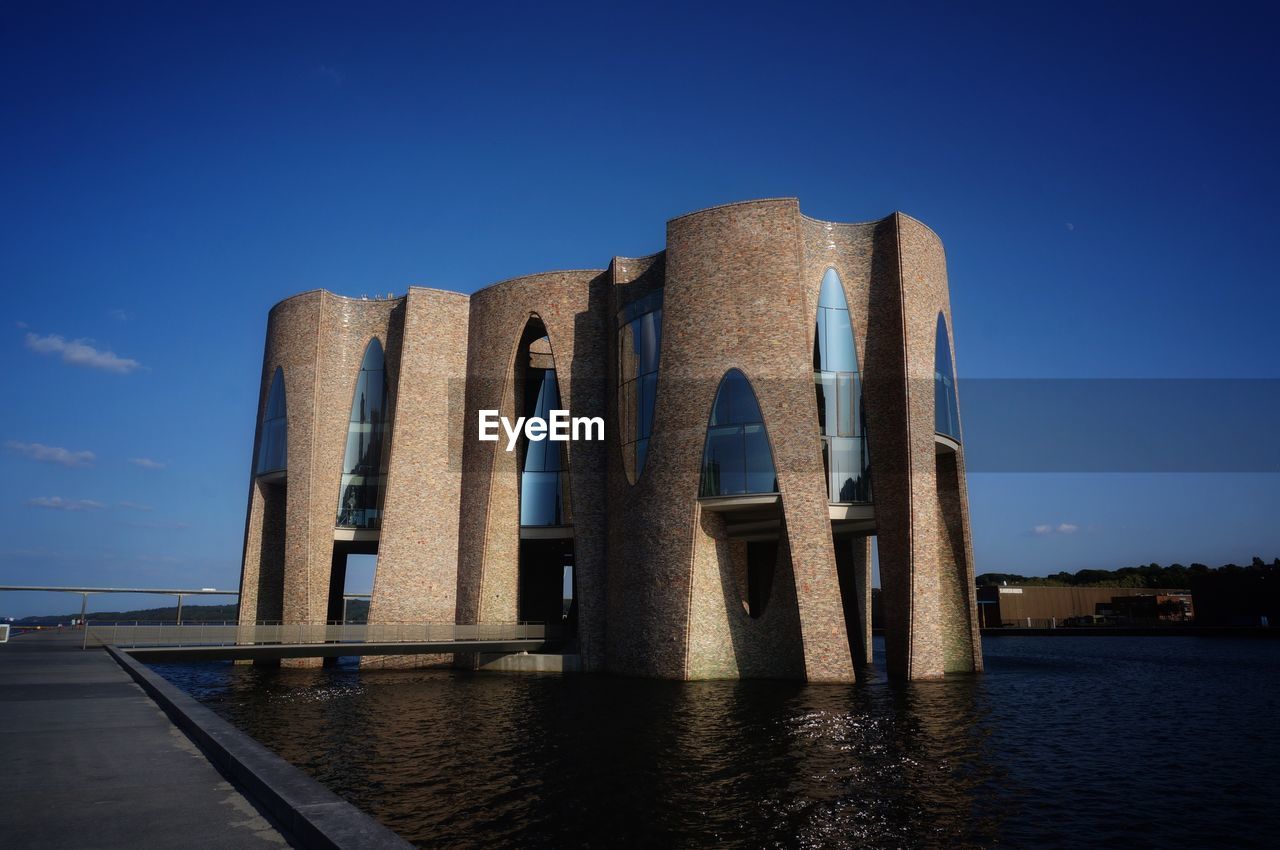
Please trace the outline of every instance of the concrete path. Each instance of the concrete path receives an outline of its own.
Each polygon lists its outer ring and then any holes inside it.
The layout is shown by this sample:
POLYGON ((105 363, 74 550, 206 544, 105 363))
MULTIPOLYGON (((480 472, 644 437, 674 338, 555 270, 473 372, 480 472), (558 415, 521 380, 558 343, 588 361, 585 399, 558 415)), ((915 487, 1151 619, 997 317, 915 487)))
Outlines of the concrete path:
POLYGON ((121 667, 101 649, 81 650, 79 632, 19 635, 0 647, 0 825, 0 843, 7 847, 84 848, 285 848, 289 843, 240 792, 230 785, 121 667))

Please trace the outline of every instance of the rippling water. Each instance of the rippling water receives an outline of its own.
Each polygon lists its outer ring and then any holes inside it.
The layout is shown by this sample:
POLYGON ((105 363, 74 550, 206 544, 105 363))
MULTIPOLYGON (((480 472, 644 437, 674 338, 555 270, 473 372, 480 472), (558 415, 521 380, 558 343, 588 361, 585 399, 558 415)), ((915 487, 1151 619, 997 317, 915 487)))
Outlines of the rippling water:
POLYGON ((1280 641, 1176 638, 1003 638, 984 641, 988 673, 914 685, 877 680, 852 686, 806 686, 776 682, 667 682, 606 677, 481 674, 445 671, 360 671, 354 664, 310 672, 220 664, 156 665, 156 669, 266 745, 417 844, 435 847, 721 846, 740 847, 1276 847, 1280 641))

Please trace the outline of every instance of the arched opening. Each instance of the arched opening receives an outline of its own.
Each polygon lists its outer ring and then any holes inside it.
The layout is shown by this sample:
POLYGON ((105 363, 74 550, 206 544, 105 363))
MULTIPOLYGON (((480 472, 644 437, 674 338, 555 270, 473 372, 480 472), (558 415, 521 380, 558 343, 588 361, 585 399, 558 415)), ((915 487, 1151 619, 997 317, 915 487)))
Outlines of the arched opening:
MULTIPOLYGON (((567 525, 564 492, 567 481, 567 453, 562 442, 555 442, 545 438, 523 441, 521 447, 521 464, 520 511, 522 527, 555 527, 567 525)), ((549 419, 553 410, 561 409, 560 393, 549 338, 545 336, 530 342, 524 384, 524 401, 521 414, 527 418, 549 419)))
POLYGON ((349 416, 336 517, 326 617, 332 623, 347 623, 368 610, 358 602, 353 612, 350 602, 354 593, 366 594, 371 580, 365 574, 375 571, 388 462, 391 427, 389 382, 382 343, 374 336, 366 346, 357 377, 349 416), (355 555, 355 570, 348 569, 355 555))
POLYGON ((946 672, 971 671, 974 667, 970 599, 972 579, 969 572, 968 551, 964 536, 964 488, 960 457, 961 428, 949 330, 945 315, 939 311, 936 327, 935 353, 935 477, 937 492, 937 556, 939 563, 939 584, 941 643, 943 651, 943 668, 946 672))
POLYGON ((847 635, 854 664, 864 663, 869 654, 868 643, 869 545, 868 530, 875 526, 869 507, 872 500, 870 460, 867 444, 863 383, 857 356, 856 338, 842 281, 836 269, 828 268, 823 275, 819 292, 813 352, 814 379, 827 492, 832 520, 832 539, 847 635))
POLYGON ((935 431, 958 442, 961 438, 958 404, 947 323, 944 314, 939 312, 937 320, 935 351, 935 431))
POLYGON ((829 501, 834 504, 871 503, 870 463, 866 443, 865 413, 863 407, 862 379, 858 367, 854 332, 842 283, 837 272, 829 267, 823 276, 818 302, 813 358, 814 378, 829 501))
POLYGON ((658 289, 623 307, 617 314, 618 336, 618 402, 621 448, 628 481, 633 484, 639 479, 645 465, 649 440, 652 432, 661 344, 663 290, 658 289))
POLYGON ((756 396, 746 376, 738 369, 731 369, 723 377, 718 388, 707 428, 702 459, 699 496, 703 498, 778 493, 778 488, 775 466, 767 432, 756 396))
POLYGON ((260 476, 287 472, 287 411, 283 367, 277 366, 273 376, 262 418, 258 451, 255 463, 255 476, 260 476))
MULTIPOLYGON (((550 641, 573 641, 577 630, 577 600, 574 572, 574 547, 570 493, 568 442, 551 440, 546 432, 539 438, 522 436, 518 445, 520 541, 518 569, 518 618, 523 621, 545 623, 550 641)), ((519 416, 549 420, 553 411, 563 409, 552 343, 541 320, 535 316, 528 321, 517 354, 514 377, 519 416)))
POLYGON ((366 347, 357 379, 350 412, 336 523, 337 527, 359 529, 379 529, 389 454, 387 447, 390 431, 388 410, 389 392, 383 349, 378 339, 374 337, 366 347))
POLYGON ((767 432, 755 393, 745 375, 737 369, 731 369, 721 379, 708 422, 701 465, 699 496, 705 508, 722 514, 729 536, 744 535, 740 557, 744 575, 740 575, 740 583, 745 591, 744 608, 754 618, 759 618, 766 610, 773 585, 778 551, 777 537, 781 517, 776 470, 767 432))
MULTIPOLYGON (((253 610, 241 613, 251 621, 279 621, 283 615, 283 589, 287 510, 287 403, 285 379, 282 367, 277 366, 273 374, 260 424, 258 448, 254 463, 253 505, 252 513, 258 524, 256 536, 259 546, 253 570, 257 573, 253 610)), ((246 562, 246 574, 251 566, 246 562)))

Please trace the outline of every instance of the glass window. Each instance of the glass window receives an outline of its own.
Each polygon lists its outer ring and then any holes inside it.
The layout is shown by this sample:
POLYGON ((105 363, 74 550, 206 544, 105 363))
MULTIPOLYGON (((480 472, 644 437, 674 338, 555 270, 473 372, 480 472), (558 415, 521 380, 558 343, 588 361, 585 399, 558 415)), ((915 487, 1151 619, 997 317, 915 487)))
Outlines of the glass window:
POLYGON ((866 447, 862 398, 862 384, 856 353, 856 342, 842 282, 834 269, 827 269, 823 276, 818 302, 814 348, 814 376, 819 424, 828 479, 829 500, 833 503, 867 502, 871 501, 869 459, 866 447))
POLYGON ((354 390, 345 449, 337 517, 337 526, 355 528, 379 528, 389 454, 387 447, 390 435, 388 409, 389 392, 383 349, 378 339, 373 338, 366 348, 354 390))
MULTIPOLYGON (((522 526, 557 526, 566 524, 564 506, 567 481, 567 458, 564 452, 565 443, 544 438, 524 441, 520 486, 520 521, 522 526)), ((556 369, 536 367, 530 364, 526 367, 524 416, 550 419, 550 411, 561 408, 556 369)), ((549 352, 550 344, 548 337, 543 337, 534 344, 541 343, 549 352)))
POLYGON ((255 465, 255 475, 285 470, 287 466, 287 411, 285 389, 282 368, 278 366, 274 373, 268 395, 268 400, 263 416, 258 454, 255 465))
POLYGON ((710 416, 704 447, 699 495, 703 497, 726 496, 778 492, 776 472, 768 436, 755 395, 746 376, 734 368, 722 378, 710 416))
POLYGON ((649 373, 639 378, 638 408, 636 412, 636 426, 638 439, 646 439, 652 433, 652 421, 656 392, 657 373, 649 373))
POLYGON ((745 376, 739 371, 735 369, 727 372, 721 382, 711 416, 711 425, 743 424, 761 422, 762 418, 754 392, 745 376))
MULTIPOLYGON (((524 415, 549 420, 551 410, 560 409, 560 397, 555 369, 529 367, 526 378, 528 396, 533 400, 531 406, 524 415)), ((525 453, 523 469, 527 471, 558 471, 562 468, 561 459, 561 449, 564 443, 543 439, 525 441, 525 453)))
POLYGON ((662 307, 663 290, 658 289, 624 307, 618 313, 619 412, 621 441, 625 467, 629 480, 634 484, 643 469, 647 453, 648 440, 652 433, 661 345, 662 307))
POLYGON ((521 492, 520 521, 522 526, 556 526, 564 524, 561 484, 561 473, 557 471, 537 471, 525 470, 521 476, 521 492))
POLYGON ((938 316, 935 350, 935 431, 959 441, 961 436, 957 397, 946 318, 940 312, 938 316))

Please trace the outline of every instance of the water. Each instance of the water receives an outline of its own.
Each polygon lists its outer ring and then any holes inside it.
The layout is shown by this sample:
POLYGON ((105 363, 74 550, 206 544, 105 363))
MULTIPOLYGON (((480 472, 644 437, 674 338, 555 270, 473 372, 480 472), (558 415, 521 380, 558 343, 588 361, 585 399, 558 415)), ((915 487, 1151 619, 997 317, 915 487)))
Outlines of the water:
POLYGON ((354 664, 308 672, 217 664, 156 665, 160 672, 269 747, 415 843, 435 847, 1029 847, 1092 846, 1273 847, 1280 824, 1275 798, 1280 755, 1276 734, 1280 641, 1194 638, 1005 638, 984 640, 987 674, 912 684, 873 681, 852 686, 808 686, 777 682, 669 682, 594 676, 521 676, 443 671, 360 671, 354 664))

